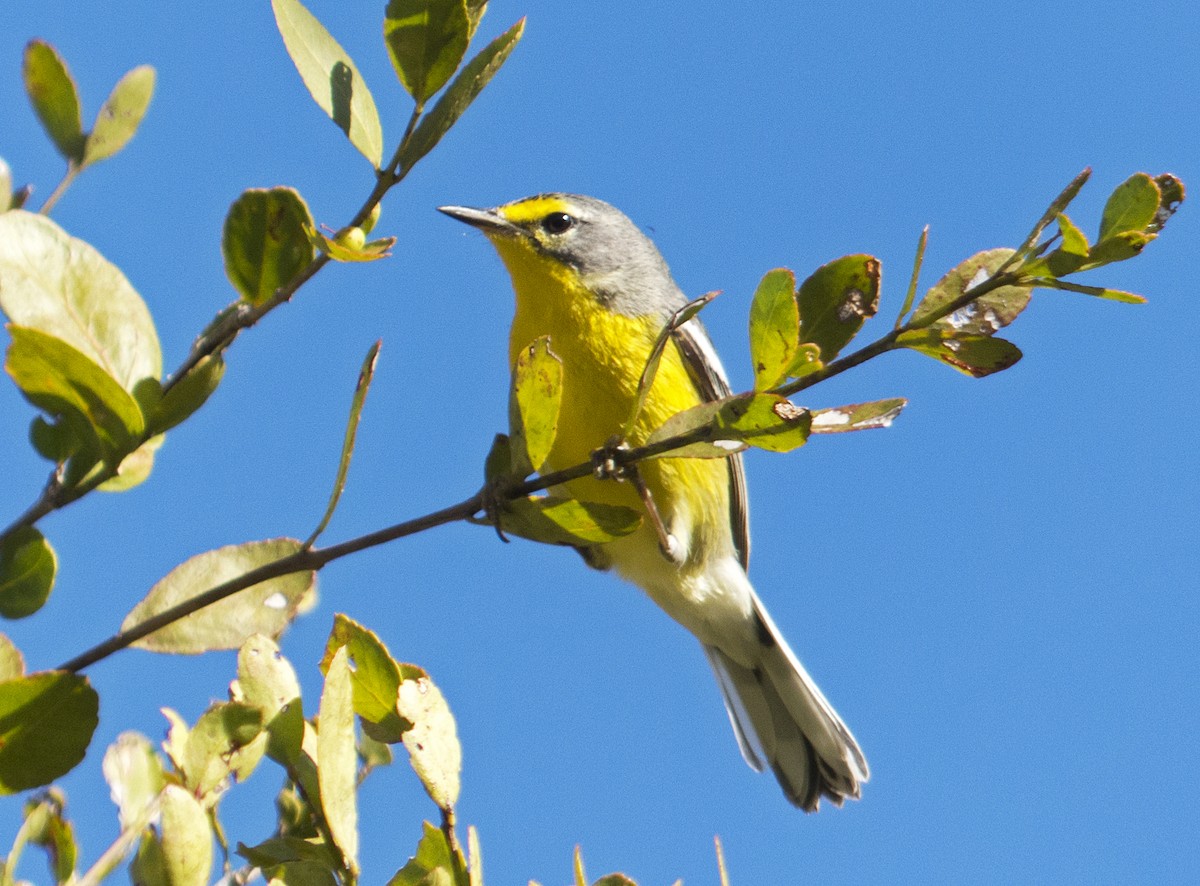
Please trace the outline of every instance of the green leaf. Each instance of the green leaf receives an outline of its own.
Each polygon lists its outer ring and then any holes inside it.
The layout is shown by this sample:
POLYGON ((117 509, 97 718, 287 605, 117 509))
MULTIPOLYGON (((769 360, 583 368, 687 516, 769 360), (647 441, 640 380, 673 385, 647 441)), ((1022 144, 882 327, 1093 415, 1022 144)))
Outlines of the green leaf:
POLYGON ((24 660, 19 650, 7 635, 0 634, 0 682, 18 678, 24 676, 25 670, 24 660))
POLYGON ((57 566, 55 552, 39 530, 32 526, 25 526, 12 531, 0 541, 0 615, 12 619, 25 617, 39 610, 47 599, 54 583, 57 566))
MULTIPOLYGON (((303 571, 262 582, 206 607, 143 638, 132 645, 152 651, 180 654, 195 654, 216 649, 237 649, 254 633, 277 637, 294 617, 298 607, 315 586, 315 573, 303 571)), ((212 588, 300 551, 302 543, 293 539, 281 538, 219 548, 193 557, 174 569, 154 586, 143 600, 136 605, 123 622, 121 630, 127 630, 212 588)))
POLYGON ((6 370, 27 399, 55 419, 70 424, 70 438, 86 441, 107 461, 129 452, 135 440, 144 431, 144 421, 140 409, 132 396, 100 366, 66 342, 54 336, 32 328, 10 325, 8 330, 12 339, 5 365, 6 370))
POLYGON ((465 0, 389 0, 385 11, 384 36, 391 61, 402 84, 419 106, 446 84, 464 57, 473 29, 465 0))
POLYGON ((636 882, 624 874, 618 873, 613 873, 602 877, 595 881, 591 886, 637 886, 636 882))
MULTIPOLYGON (((51 873, 57 883, 62 884, 73 883, 78 850, 72 825, 65 817, 65 795, 54 787, 25 803, 23 829, 28 834, 29 842, 46 849, 51 873)), ((10 856, 10 863, 15 862, 10 856)))
POLYGON ((82 760, 98 721, 98 696, 85 677, 65 672, 49 671, 0 683, 0 794, 9 794, 46 784, 66 774, 82 760))
POLYGON ((811 418, 808 410, 798 407, 779 395, 761 392, 749 392, 698 405, 675 415, 652 433, 647 442, 654 443, 706 428, 703 440, 661 454, 665 458, 688 457, 715 458, 727 457, 742 450, 748 445, 772 451, 789 451, 803 445, 809 433, 811 418))
POLYGON ((907 400, 902 397, 848 405, 839 407, 814 410, 812 416, 811 433, 816 434, 838 433, 890 427, 892 423, 907 404, 907 400))
POLYGON ((156 79, 155 69, 144 64, 127 72, 115 86, 99 111, 91 132, 87 136, 81 165, 89 165, 108 158, 121 151, 137 131, 153 96, 156 79))
POLYGON ((1015 252, 1007 248, 997 248, 980 252, 957 265, 932 287, 917 306, 910 324, 926 325, 931 324, 952 333, 966 335, 990 335, 1012 322, 1029 304, 1031 290, 1029 286, 1002 286, 991 291, 946 316, 932 319, 969 291, 987 281, 1015 252))
POLYGON ((802 283, 797 293, 800 318, 800 341, 817 344, 821 350, 821 359, 828 364, 859 331, 866 319, 874 315, 878 307, 881 267, 879 260, 869 255, 857 254, 837 259, 821 267, 802 283))
POLYGON ((191 793, 178 785, 170 784, 163 790, 161 814, 161 847, 168 883, 172 886, 207 886, 212 866, 212 832, 206 810, 191 793))
POLYGON ((755 390, 765 390, 785 381, 796 356, 799 344, 800 317, 795 294, 795 276, 790 270, 781 268, 766 272, 753 295, 749 318, 750 353, 755 375, 755 390))
POLYGON ((321 665, 323 671, 327 669, 334 655, 339 649, 346 648, 352 666, 353 702, 354 712, 362 719, 364 732, 378 741, 392 743, 399 742, 412 723, 401 716, 397 708, 397 698, 402 677, 399 665, 376 634, 344 615, 337 613, 321 665))
POLYGON ((343 648, 336 651, 326 670, 324 686, 320 701, 317 746, 318 775, 322 809, 334 841, 344 857, 346 867, 352 871, 357 870, 358 843, 356 793, 357 757, 355 740, 352 678, 347 650, 343 648))
POLYGON ((573 546, 605 543, 634 532, 641 523, 641 514, 630 508, 591 502, 580 502, 570 499, 541 497, 537 498, 520 498, 504 503, 500 516, 500 527, 503 531, 538 542, 573 546))
POLYGON ((397 695, 397 708, 401 716, 413 725, 403 733, 403 743, 409 754, 411 764, 434 803, 443 810, 450 810, 459 799, 462 757, 454 718, 442 693, 425 672, 416 666, 408 665, 397 695))
POLYGON ((523 33, 525 21, 523 18, 490 43, 459 71, 452 84, 441 96, 431 111, 423 116, 412 134, 401 146, 399 167, 401 171, 408 171, 435 146, 456 122, 505 62, 523 33))
POLYGON ((903 324, 906 316, 910 310, 914 301, 928 240, 929 226, 925 225, 919 238, 909 283, 901 309, 895 321, 894 328, 899 329, 903 324))
POLYGON ((1125 303, 1142 304, 1147 301, 1144 297, 1133 293, 1101 287, 1089 286, 1061 280, 1039 280, 1034 284, 1040 287, 1074 292, 1125 303))
POLYGON ((509 401, 510 444, 513 458, 512 472, 521 476, 541 470, 553 446, 557 432, 562 396, 562 361, 550 349, 549 337, 543 336, 528 345, 518 353, 513 370, 509 401))
POLYGON ((358 426, 365 399, 371 383, 382 342, 378 339, 370 348, 361 367, 352 402, 343 441, 343 445, 334 484, 322 519, 304 544, 306 548, 314 544, 327 527, 335 512, 346 483, 350 462, 353 454, 358 426))
POLYGON ((1080 270, 1087 262, 1090 246, 1085 235, 1065 214, 1059 213, 1058 220, 1061 242, 1060 246, 1042 258, 1025 262, 1019 269, 1022 274, 1034 277, 1062 277, 1080 270))
POLYGON ((226 365, 220 354, 203 356, 185 375, 167 389, 153 410, 147 423, 151 432, 159 434, 177 426, 199 409, 215 391, 223 377, 226 365))
POLYGON ((313 248, 329 256, 332 260, 340 262, 357 263, 374 261, 389 257, 396 241, 395 237, 382 238, 358 245, 344 236, 344 231, 332 237, 327 236, 311 227, 305 232, 313 248))
POLYGON ((1012 343, 989 334, 949 332, 939 327, 907 331, 896 340, 896 346, 908 348, 933 357, 965 374, 979 378, 999 372, 1009 368, 1021 359, 1023 353, 1012 343))
POLYGON ((1038 242, 1043 232, 1066 208, 1074 199, 1091 176, 1091 170, 1089 166, 1076 176, 1052 202, 1018 249, 1014 251, 1010 258, 1015 261, 1018 257, 1024 259, 1038 249, 1038 242))
POLYGON ((246 750, 259 735, 263 727, 263 715, 261 709, 248 704, 236 702, 222 702, 213 704, 202 714, 188 734, 182 769, 186 785, 194 795, 203 798, 213 794, 233 772, 239 772, 246 776, 263 752, 259 748, 251 761, 243 759, 246 750))
POLYGON ((376 169, 380 168, 383 146, 383 135, 376 106, 363 78, 351 58, 316 18, 297 0, 271 0, 277 25, 288 52, 314 100, 347 136, 354 147, 368 159, 376 169))
POLYGON ((153 829, 146 829, 142 834, 134 859, 131 861, 129 871, 131 881, 139 886, 172 886, 168 878, 161 840, 153 829))
POLYGON ((790 451, 803 445, 809 436, 812 418, 809 410, 795 405, 785 398, 774 394, 758 393, 749 395, 740 395, 725 399, 716 415, 714 439, 743 441, 757 448, 781 452, 790 451))
POLYGON ((1088 260, 1082 269, 1090 269, 1109 264, 1127 260, 1138 255, 1156 235, 1135 231, 1126 231, 1113 234, 1093 246, 1089 252, 1088 260))
POLYGON ((18 325, 34 328, 65 341, 100 366, 132 395, 146 379, 157 381, 161 375, 161 352, 153 320, 144 302, 118 268, 87 243, 69 236, 49 218, 22 211, 11 211, 0 216, 0 308, 18 325))
POLYGON ((490 483, 507 477, 511 474, 514 457, 511 442, 506 434, 495 434, 493 443, 485 459, 485 481, 490 483))
POLYGON ((1116 188, 1110 196, 1104 208, 1097 240, 1102 243, 1112 237, 1129 232, 1144 233, 1154 220, 1159 209, 1161 194, 1158 184, 1146 173, 1136 173, 1116 188))
POLYGON ((418 846, 416 854, 389 880, 387 886, 455 886, 455 868, 453 854, 444 834, 441 830, 428 822, 424 822, 424 832, 418 846))
POLYGON ((669 450, 656 457, 665 458, 726 458, 747 448, 747 443, 733 439, 717 439, 714 432, 716 418, 726 401, 722 400, 702 403, 673 415, 647 438, 646 445, 685 435, 689 435, 703 428, 707 429, 702 440, 669 450))
POLYGON ((137 449, 123 458, 119 464, 117 474, 99 485, 98 490, 106 492, 121 492, 135 487, 145 481, 151 473, 157 452, 165 441, 165 436, 160 434, 150 438, 137 449))
POLYGON ((35 112, 59 152, 71 163, 78 164, 83 160, 84 137, 82 129, 81 108, 76 85, 65 62, 50 44, 40 40, 34 40, 26 45, 23 62, 23 73, 25 88, 35 112))
POLYGON ((270 729, 274 718, 287 707, 300 707, 300 686, 293 667, 281 654, 277 643, 265 635, 255 634, 246 640, 238 652, 238 677, 235 682, 236 690, 232 697, 261 710, 264 724, 270 729))
POLYGON ((279 288, 291 282, 316 257, 308 232, 313 224, 307 205, 297 191, 285 187, 245 190, 232 205, 225 220, 222 243, 226 274, 246 302, 257 306, 269 300, 279 288))
POLYGON ((123 828, 131 827, 147 815, 166 783, 162 761, 149 740, 137 732, 123 732, 106 751, 102 765, 103 774, 109 786, 113 802, 117 805, 120 822, 123 828))
POLYGON ((720 292, 709 292, 692 300, 671 314, 658 334, 647 358, 638 382, 636 399, 627 419, 620 438, 627 439, 633 435, 644 409, 649 393, 653 387, 659 365, 668 343, 672 341, 674 332, 692 319, 717 296, 720 292))

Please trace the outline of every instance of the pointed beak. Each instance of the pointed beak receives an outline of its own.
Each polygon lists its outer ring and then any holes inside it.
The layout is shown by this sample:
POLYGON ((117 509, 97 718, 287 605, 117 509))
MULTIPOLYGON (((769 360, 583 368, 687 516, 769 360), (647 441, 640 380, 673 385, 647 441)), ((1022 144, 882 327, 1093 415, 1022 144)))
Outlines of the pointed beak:
POLYGON ((505 219, 495 209, 485 209, 451 205, 436 207, 439 211, 455 219, 477 228, 488 234, 498 234, 512 236, 520 234, 520 229, 505 219))

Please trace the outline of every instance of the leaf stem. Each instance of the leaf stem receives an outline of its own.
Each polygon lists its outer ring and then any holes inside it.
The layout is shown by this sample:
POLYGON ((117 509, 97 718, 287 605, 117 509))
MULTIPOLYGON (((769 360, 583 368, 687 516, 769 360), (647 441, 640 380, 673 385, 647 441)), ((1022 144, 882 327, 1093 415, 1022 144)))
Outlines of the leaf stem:
POLYGON ((48 215, 53 208, 71 185, 82 169, 72 161, 69 161, 67 171, 38 211, 40 215, 48 215))

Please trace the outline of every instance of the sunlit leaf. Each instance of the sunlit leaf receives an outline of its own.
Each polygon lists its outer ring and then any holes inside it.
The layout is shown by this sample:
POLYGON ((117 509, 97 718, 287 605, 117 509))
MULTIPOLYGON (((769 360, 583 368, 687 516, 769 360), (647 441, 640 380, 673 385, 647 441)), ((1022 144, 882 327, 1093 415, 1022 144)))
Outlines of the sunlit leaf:
POLYGON ((181 378, 165 391, 148 420, 148 427, 155 433, 161 433, 180 424, 200 408, 217 388, 225 372, 225 362, 220 354, 204 356, 181 378))
POLYGON ((720 293, 713 291, 693 299, 674 311, 667 319, 659 333, 645 361, 638 383, 635 401, 621 434, 622 439, 627 439, 633 436, 641 418, 650 392, 653 388, 659 366, 668 345, 679 345, 675 338, 676 331, 696 317, 700 311, 715 299, 720 293))
POLYGON ((896 344, 933 357, 965 374, 978 378, 993 374, 1009 368, 1021 359, 1022 353, 1017 346, 1006 340, 987 334, 950 332, 940 327, 909 330, 898 338, 896 344))
POLYGON ((317 739, 318 776, 322 810, 334 842, 342 853, 347 867, 352 871, 357 869, 358 837, 357 827, 358 817, 356 801, 357 752, 355 739, 352 678, 347 650, 343 648, 336 651, 325 672, 325 680, 319 708, 319 729, 317 739))
POLYGON ((1042 280, 1036 282, 1036 286, 1084 294, 1109 300, 1133 304, 1142 304, 1146 302, 1146 298, 1140 295, 1124 291, 1079 284, 1067 281, 1055 280, 1042 280))
POLYGON ((400 170, 407 171, 433 148, 457 121, 504 63, 523 34, 525 19, 521 19, 482 50, 464 66, 430 111, 423 116, 410 138, 405 141, 400 154, 400 170))
POLYGON ((522 476, 541 470, 552 448, 557 432, 562 393, 563 362, 550 350, 549 338, 543 336, 520 351, 514 364, 509 403, 510 438, 513 456, 519 461, 513 467, 513 472, 522 476))
POLYGON ((129 71, 117 83, 100 109, 91 131, 86 138, 82 163, 87 165, 109 158, 124 148, 137 131, 153 96, 156 79, 155 68, 143 65, 129 71))
POLYGON ((797 293, 800 318, 800 340, 820 346, 822 362, 829 363, 860 330, 865 320, 876 313, 878 305, 881 269, 879 260, 869 255, 857 254, 839 258, 821 267, 802 283, 797 293))
POLYGON ((11 324, 8 328, 12 341, 7 354, 5 368, 25 397, 55 420, 70 424, 70 439, 88 441, 106 460, 127 452, 144 429, 144 421, 140 409, 132 396, 97 363, 65 341, 36 329, 11 324))
POLYGON ((902 397, 848 405, 839 407, 813 410, 811 425, 811 434, 839 433, 890 427, 893 422, 907 404, 907 400, 902 397))
POLYGON ((212 793, 233 773, 240 773, 242 778, 247 776, 263 752, 260 748, 250 760, 243 759, 244 752, 261 733, 263 725, 262 711, 255 706, 236 702, 220 702, 212 705, 202 714, 189 732, 183 768, 187 786, 198 796, 203 797, 212 793))
POLYGON ((119 269, 87 243, 69 236, 49 218, 21 210, 0 214, 0 306, 12 322, 57 337, 86 355, 132 395, 146 378, 157 381, 161 375, 161 353, 156 330, 146 305, 119 269))
POLYGON ((1138 255, 1156 235, 1138 231, 1126 231, 1114 233, 1094 245, 1089 252, 1088 261, 1083 267, 1089 269, 1130 259, 1138 255))
POLYGON ((385 11, 384 36, 390 58, 402 85, 419 105, 442 88, 454 73, 465 54, 473 28, 465 0, 389 0, 385 11))
POLYGON ((66 774, 82 760, 98 721, 98 695, 84 676, 52 670, 0 683, 0 794, 8 794, 44 785, 66 774))
MULTIPOLYGON (((1002 286, 991 291, 949 314, 933 321, 937 327, 963 335, 990 335, 1012 322, 1028 305, 1030 298, 1030 288, 1026 286, 1002 286)), ((928 292, 918 305, 910 323, 927 322, 972 289, 988 280, 1015 253, 1011 249, 997 248, 978 253, 962 262, 946 274, 928 292)))
POLYGON ((0 682, 21 677, 25 672, 25 667, 23 657, 14 643, 6 635, 0 634, 0 682))
MULTIPOLYGON (((304 571, 272 579, 243 590, 167 626, 138 641, 133 645, 153 651, 183 654, 193 654, 216 649, 236 649, 255 633, 276 636, 290 623, 301 600, 315 585, 315 573, 304 571)), ((301 549, 300 541, 284 538, 229 546, 206 552, 187 560, 158 582, 125 619, 121 630, 127 630, 208 590, 260 567, 296 553, 301 549)))
POLYGON ((444 697, 439 689, 424 671, 412 665, 408 665, 397 693, 397 708, 403 718, 413 725, 403 733, 403 741, 413 767, 430 797, 439 808, 450 810, 459 798, 462 755, 454 718, 444 697))
POLYGON ((277 187, 269 189, 250 189, 243 192, 231 206, 224 224, 222 243, 226 274, 246 302, 257 305, 269 300, 279 288, 291 282, 314 258, 315 252, 308 234, 313 222, 308 208, 301 196, 291 188, 277 187))
POLYGON ((288 52, 314 100, 346 135, 354 146, 378 169, 382 160, 383 135, 376 106, 363 78, 351 58, 319 21, 297 0, 271 0, 276 22, 288 52))
POLYGON ((715 439, 715 422, 726 401, 713 401, 702 403, 673 415, 647 438, 646 446, 677 437, 693 434, 701 429, 705 429, 701 440, 669 450, 657 457, 666 458, 727 458, 733 454, 744 450, 748 444, 736 439, 715 439))
POLYGON ((310 226, 306 233, 310 243, 315 249, 327 255, 335 261, 341 262, 358 263, 374 261, 389 257, 396 241, 396 237, 387 237, 359 244, 345 237, 343 233, 331 237, 310 226))
POLYGON ((78 851, 73 828, 65 816, 65 795, 57 788, 51 788, 25 803, 23 829, 28 836, 30 843, 46 850, 51 874, 57 883, 64 884, 73 882, 78 851))
POLYGON ((117 807, 122 827, 129 827, 144 817, 158 797, 166 782, 161 759, 148 738, 136 732, 123 732, 106 751, 102 765, 103 774, 109 786, 112 800, 117 807))
POLYGON ((750 355, 755 375, 755 390, 766 390, 787 379, 790 368, 795 360, 799 344, 800 319, 795 292, 795 277, 791 271, 783 268, 766 272, 754 293, 749 316, 750 355))
POLYGON ((505 532, 543 543, 572 545, 605 543, 633 532, 640 524, 641 518, 637 511, 621 506, 554 498, 519 498, 505 503, 499 516, 500 526, 505 532))
POLYGON ((1158 184, 1149 175, 1139 172, 1127 179, 1112 192, 1104 208, 1099 230, 1098 242, 1102 243, 1111 237, 1128 232, 1144 233, 1154 220, 1159 208, 1161 194, 1158 184))
POLYGON ((455 886, 455 871, 453 855, 444 833, 429 822, 424 822, 424 832, 416 853, 388 882, 387 886, 455 886))
POLYGON ((0 541, 0 615, 12 619, 25 617, 39 610, 47 599, 54 583, 57 566, 56 553, 39 530, 32 526, 23 526, 11 532, 0 541))
POLYGON ((397 708, 397 695, 402 678, 399 665, 376 634, 344 615, 337 613, 321 665, 323 670, 327 668, 337 650, 345 647, 352 667, 353 701, 354 712, 362 719, 364 732, 381 742, 394 743, 401 740, 404 732, 413 725, 401 716, 397 708))
POLYGON ((172 783, 163 790, 161 812, 161 849, 168 882, 172 886, 207 886, 212 865, 212 832, 206 811, 197 799, 187 790, 172 783))
POLYGON ((1060 245, 1042 258, 1025 262, 1019 269, 1023 274, 1033 277, 1061 277, 1079 271, 1087 261, 1090 245, 1082 231, 1063 213, 1058 216, 1059 231, 1061 239, 1060 245))
POLYGON ((741 395, 725 399, 716 415, 714 439, 743 441, 755 447, 771 451, 790 451, 804 444, 808 437, 811 425, 811 414, 807 409, 796 406, 784 397, 763 393, 749 395, 741 395))
MULTIPOLYGON (((40 40, 34 40, 26 45, 23 62, 23 74, 26 91, 36 114, 59 152, 69 161, 78 164, 83 158, 84 136, 82 130, 81 107, 76 85, 65 63, 52 45, 40 40)), ((7 199, 11 193, 10 185, 3 198, 7 199)))
POLYGON ((118 473, 97 487, 99 491, 112 492, 121 492, 135 487, 145 481, 151 473, 157 452, 165 441, 165 436, 160 434, 150 438, 137 449, 123 458, 118 467, 118 473))
POLYGON ((377 340, 369 349, 360 370, 343 439, 343 443, 336 476, 325 511, 317 526, 305 542, 306 548, 315 543, 331 521, 344 490, 350 464, 353 455, 358 427, 366 396, 369 390, 382 342, 377 340))

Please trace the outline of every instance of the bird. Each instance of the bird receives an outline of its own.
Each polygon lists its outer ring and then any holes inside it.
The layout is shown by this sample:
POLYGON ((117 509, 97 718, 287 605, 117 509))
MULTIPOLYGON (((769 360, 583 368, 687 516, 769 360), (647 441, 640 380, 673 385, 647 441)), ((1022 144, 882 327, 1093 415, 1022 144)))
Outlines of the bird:
MULTIPOLYGON (((770 767, 789 802, 806 811, 817 811, 823 797, 839 807, 848 798, 858 799, 870 772, 858 743, 785 640, 748 578, 749 544, 747 489, 741 454, 723 458, 664 457, 642 461, 635 469, 653 504, 653 516, 634 485, 592 474, 551 490, 583 502, 618 504, 637 509, 647 517, 633 533, 599 545, 578 546, 587 564, 614 572, 643 590, 663 610, 698 639, 714 671, 741 753, 755 771, 770 767)), ((557 433, 543 468, 555 471, 587 462, 630 421, 646 361, 672 314, 688 302, 655 244, 622 211, 597 198, 567 193, 542 193, 489 208, 443 205, 440 211, 481 231, 495 247, 511 278, 516 303, 509 339, 510 367, 530 344, 545 336, 562 366, 562 399, 557 433)), ((731 388, 711 340, 697 317, 673 329, 643 407, 624 442, 635 447, 672 416, 695 405, 729 396, 731 388)))

